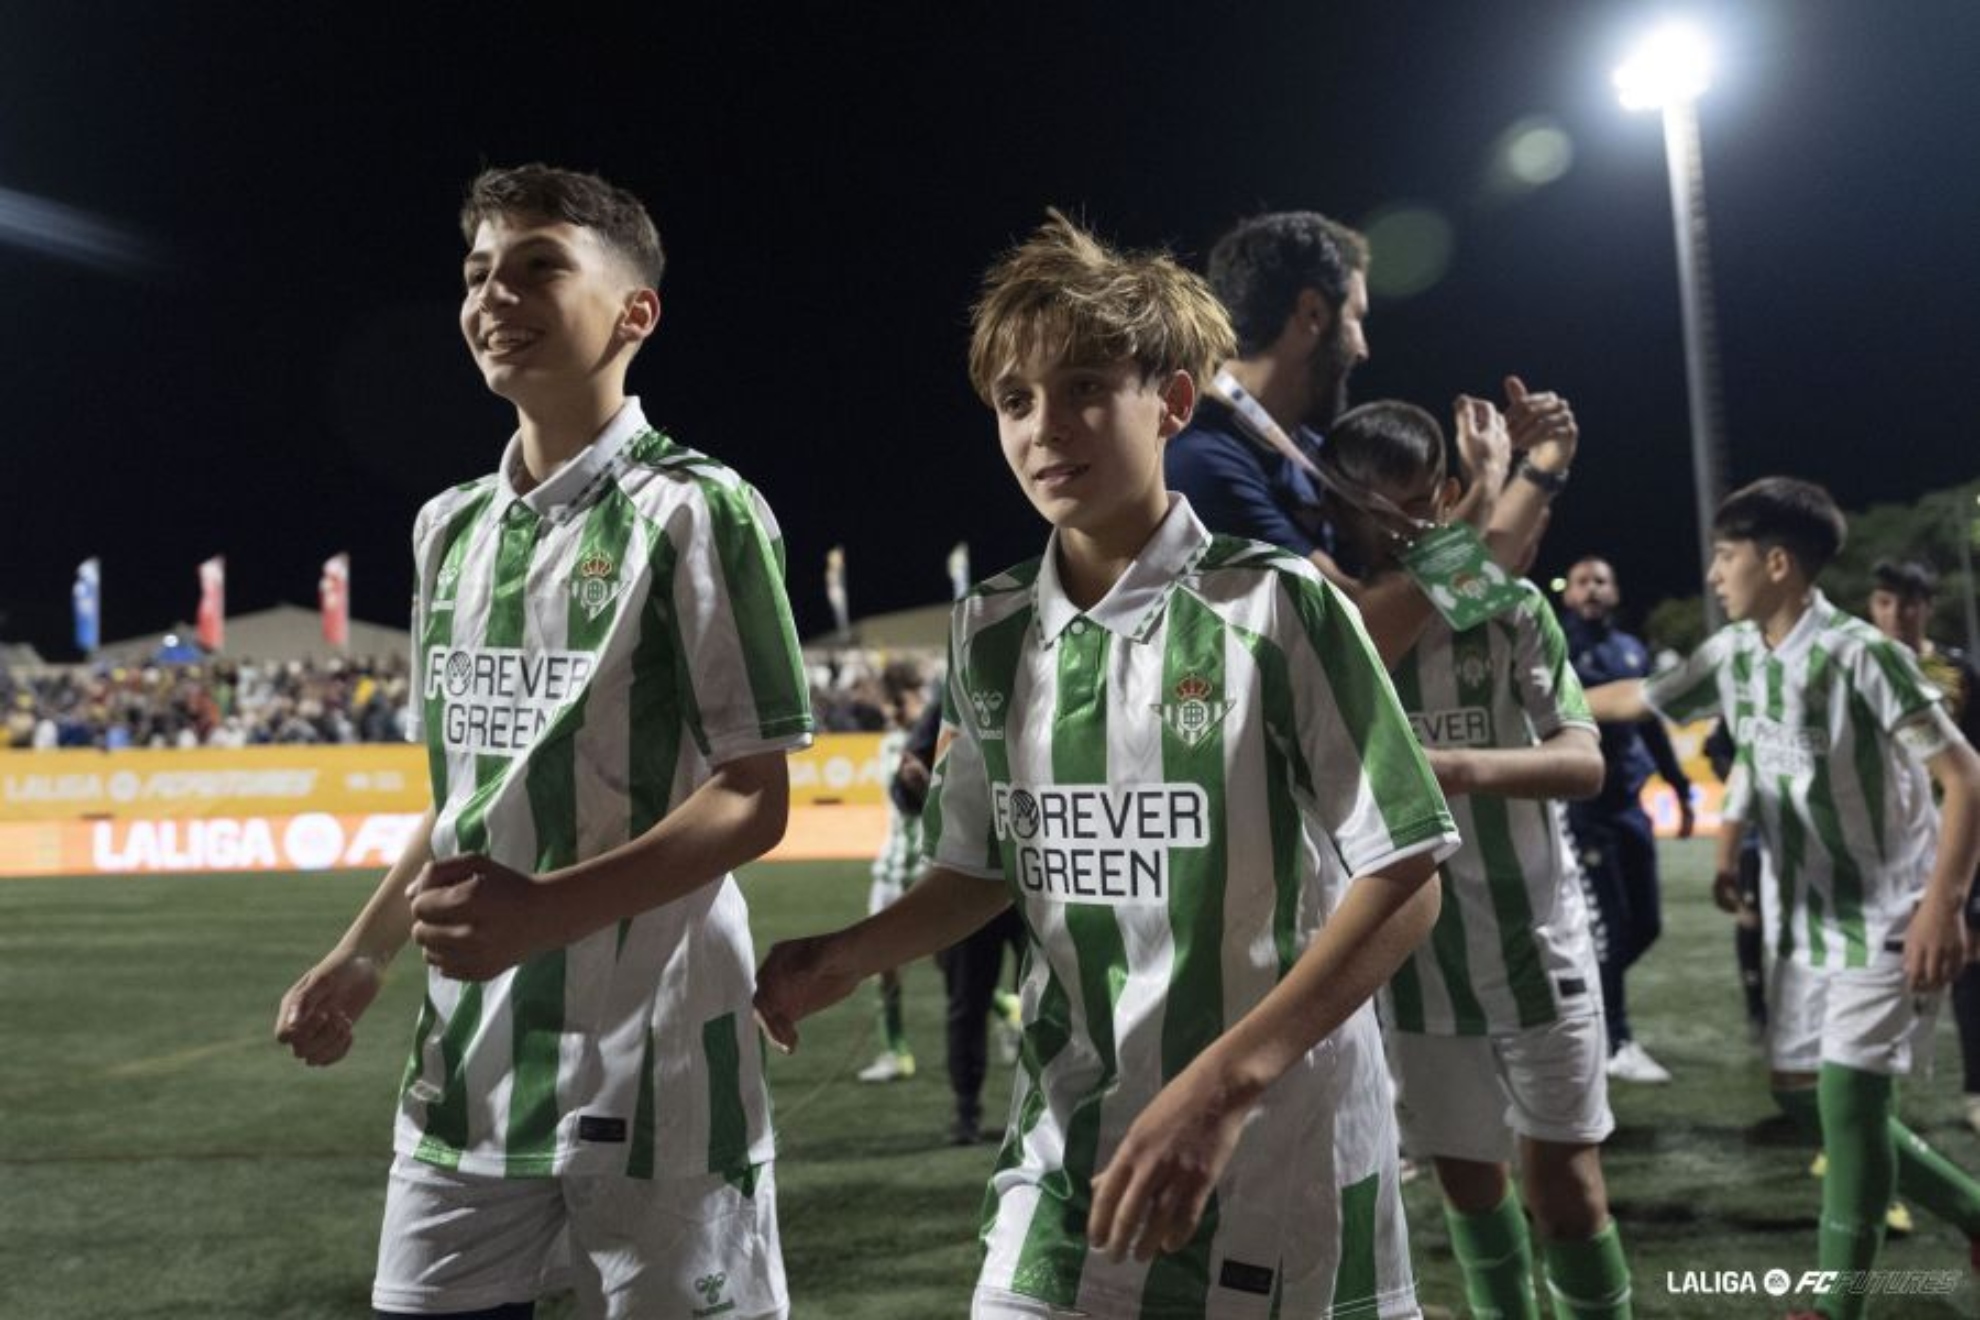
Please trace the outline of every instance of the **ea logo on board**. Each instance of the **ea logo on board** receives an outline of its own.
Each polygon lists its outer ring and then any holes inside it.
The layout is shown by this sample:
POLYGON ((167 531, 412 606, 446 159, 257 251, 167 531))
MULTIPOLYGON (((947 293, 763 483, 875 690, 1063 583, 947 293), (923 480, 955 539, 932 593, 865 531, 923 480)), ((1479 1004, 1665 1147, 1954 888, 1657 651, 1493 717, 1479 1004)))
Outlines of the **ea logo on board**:
POLYGON ((471 656, 464 651, 456 651, 448 658, 445 669, 445 683, 450 694, 456 696, 464 695, 470 687, 473 676, 473 662, 471 656))
POLYGON ((1786 1295, 1791 1285, 1791 1277, 1785 1269, 1776 1268, 1768 1271, 1763 1277, 1763 1286, 1769 1295, 1777 1297, 1786 1295))
POLYGON ((1010 793, 1009 804, 1013 832, 1020 838, 1028 840, 1036 836, 1040 827, 1040 813, 1037 801, 1031 793, 1022 789, 1015 789, 1010 793))

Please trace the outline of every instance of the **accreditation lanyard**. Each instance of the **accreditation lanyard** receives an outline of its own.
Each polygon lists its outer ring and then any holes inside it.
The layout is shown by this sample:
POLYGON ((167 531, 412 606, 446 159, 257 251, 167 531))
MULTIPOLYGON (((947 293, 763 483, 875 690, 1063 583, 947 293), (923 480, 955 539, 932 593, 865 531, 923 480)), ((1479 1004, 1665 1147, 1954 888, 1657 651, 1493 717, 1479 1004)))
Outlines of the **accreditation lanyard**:
POLYGON ((1238 381, 1226 368, 1219 371, 1213 380, 1213 389, 1231 405, 1246 428, 1268 447, 1293 463, 1318 485, 1324 480, 1317 465, 1254 397, 1238 381))

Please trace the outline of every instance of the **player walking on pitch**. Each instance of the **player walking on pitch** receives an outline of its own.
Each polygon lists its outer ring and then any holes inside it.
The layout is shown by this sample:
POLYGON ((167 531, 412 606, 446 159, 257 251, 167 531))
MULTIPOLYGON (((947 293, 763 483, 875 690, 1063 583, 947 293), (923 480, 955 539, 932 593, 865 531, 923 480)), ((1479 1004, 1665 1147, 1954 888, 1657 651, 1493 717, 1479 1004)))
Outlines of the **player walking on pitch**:
POLYGON ((628 363, 659 322, 662 249, 638 201, 593 176, 529 166, 481 174, 466 200, 462 332, 489 388, 515 406, 519 423, 496 472, 431 500, 415 522, 417 670, 435 806, 338 945, 283 997, 276 1036, 313 1066, 341 1059, 392 958, 411 939, 429 968, 403 1088, 372 1303, 379 1314, 527 1318, 537 1298, 569 1281, 586 1317, 788 1314, 775 1214, 769 1112, 750 1012, 752 950, 745 906, 729 870, 773 847, 786 826, 786 752, 810 741, 808 695, 784 591, 782 544, 767 505, 727 467, 658 433, 623 389, 628 363))
POLYGON ((972 321, 971 380, 994 411, 1005 456, 1024 492, 1053 528, 1043 556, 984 583, 956 607, 943 739, 925 825, 933 868, 896 905, 842 932, 776 946, 759 974, 758 1009, 774 1040, 793 1047, 798 1021, 842 998, 867 974, 948 944, 1015 901, 1029 933, 1022 1050, 1008 1132, 988 1191, 975 1317, 1415 1316, 1398 1187, 1391 1097, 1368 999, 1435 920, 1434 861, 1457 844, 1447 810, 1354 612, 1302 556, 1209 534, 1162 480, 1162 444, 1188 421, 1201 376, 1231 350, 1228 320, 1203 283, 1162 256, 1119 256, 1058 216, 992 268, 972 321), (1319 855, 1336 848, 1355 880, 1334 884, 1319 855))

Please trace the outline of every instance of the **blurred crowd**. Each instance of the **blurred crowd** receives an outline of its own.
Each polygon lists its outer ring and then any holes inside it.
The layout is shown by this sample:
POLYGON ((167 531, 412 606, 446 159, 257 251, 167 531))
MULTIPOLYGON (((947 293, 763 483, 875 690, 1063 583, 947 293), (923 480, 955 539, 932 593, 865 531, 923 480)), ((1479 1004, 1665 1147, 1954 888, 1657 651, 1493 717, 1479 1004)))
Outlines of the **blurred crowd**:
MULTIPOLYGON (((329 744, 405 741, 411 688, 403 657, 384 660, 254 661, 83 667, 29 674, 0 670, 0 708, 5 710, 4 746, 11 749, 232 747, 272 744, 329 744)), ((806 655, 812 702, 819 732, 875 732, 888 727, 888 701, 884 679, 890 665, 917 664, 925 674, 934 672, 933 654, 840 648, 806 655)))
POLYGON ((14 749, 81 748, 176 748, 404 741, 410 688, 404 659, 387 660, 287 661, 233 661, 180 665, 93 666, 31 675, 0 672, 0 705, 5 711, 5 746, 14 749))

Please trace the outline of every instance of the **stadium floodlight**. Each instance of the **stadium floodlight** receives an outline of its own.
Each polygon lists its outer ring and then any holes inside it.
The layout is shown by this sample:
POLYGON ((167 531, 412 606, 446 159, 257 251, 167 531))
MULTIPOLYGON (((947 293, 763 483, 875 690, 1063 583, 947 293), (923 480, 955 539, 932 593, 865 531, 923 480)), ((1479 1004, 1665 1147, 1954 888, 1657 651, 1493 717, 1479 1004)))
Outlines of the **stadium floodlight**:
MULTIPOLYGON (((1724 446, 1718 423, 1715 339, 1712 320, 1700 146, 1695 101, 1709 86, 1711 59, 1705 37, 1689 26, 1674 22, 1653 32, 1612 76, 1626 110, 1661 110, 1672 199, 1683 324, 1701 575, 1711 564, 1711 523, 1721 496, 1724 446)), ((1702 595, 1706 625, 1712 631, 1722 622, 1716 599, 1708 589, 1702 595)))
POLYGON ((1612 75, 1623 108, 1634 111, 1664 108, 1673 103, 1695 101, 1709 86, 1711 63, 1709 46, 1697 30, 1683 23, 1671 23, 1651 34, 1612 75))

